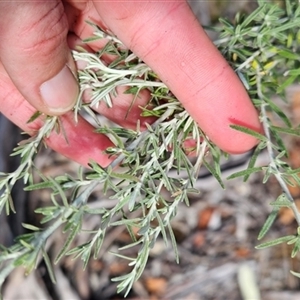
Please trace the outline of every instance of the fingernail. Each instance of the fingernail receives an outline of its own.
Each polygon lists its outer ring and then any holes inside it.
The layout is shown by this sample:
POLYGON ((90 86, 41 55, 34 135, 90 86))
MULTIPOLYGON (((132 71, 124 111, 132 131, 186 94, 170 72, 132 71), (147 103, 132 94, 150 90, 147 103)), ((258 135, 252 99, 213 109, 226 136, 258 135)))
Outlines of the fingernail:
POLYGON ((40 86, 40 93, 43 100, 48 107, 50 111, 56 112, 57 113, 61 113, 69 111, 74 105, 77 99, 79 92, 79 86, 77 81, 68 66, 65 66, 59 73, 52 78, 45 82, 40 86))

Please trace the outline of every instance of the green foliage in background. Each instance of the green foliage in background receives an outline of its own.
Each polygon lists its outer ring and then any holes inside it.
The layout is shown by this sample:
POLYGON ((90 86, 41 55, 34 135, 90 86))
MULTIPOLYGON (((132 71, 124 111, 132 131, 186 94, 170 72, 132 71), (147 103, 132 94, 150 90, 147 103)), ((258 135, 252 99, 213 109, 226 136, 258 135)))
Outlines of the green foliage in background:
MULTIPOLYGON (((58 117, 49 117, 37 135, 21 143, 12 155, 21 155, 22 160, 18 169, 11 174, 0 173, 0 210, 7 213, 15 210, 10 194, 12 187, 21 178, 27 185, 26 190, 51 189, 51 206, 36 209, 36 213, 42 215, 41 227, 24 224, 29 233, 18 237, 10 248, 0 247, 0 286, 15 267, 23 266, 27 274, 35 268, 41 257, 45 260, 51 278, 55 282, 55 274, 46 250, 47 239, 57 230, 63 230, 67 236, 64 246, 57 255, 55 262, 68 255, 81 259, 85 267, 91 258, 98 258, 107 229, 116 226, 125 226, 133 241, 114 254, 126 260, 131 267, 130 273, 112 280, 119 282, 118 291, 128 294, 133 284, 141 275, 146 265, 149 254, 158 237, 162 236, 166 244, 172 244, 177 261, 179 259, 171 221, 176 215, 178 205, 182 202, 189 206, 188 194, 197 192, 194 187, 201 166, 206 167, 222 186, 220 158, 227 155, 211 143, 173 95, 152 70, 130 51, 125 49, 117 38, 90 23, 96 34, 85 42, 90 42, 96 39, 108 38, 109 42, 102 50, 94 54, 88 53, 81 49, 73 52, 75 60, 85 60, 86 68, 78 72, 82 93, 87 89, 92 89, 92 100, 90 104, 83 103, 80 97, 74 109, 75 114, 87 114, 94 119, 98 132, 108 135, 115 145, 106 151, 116 157, 109 167, 104 168, 92 161, 90 170, 78 169, 78 176, 62 175, 52 178, 44 175, 35 168, 34 159, 46 136, 53 130, 62 130, 58 117), (110 107, 114 106, 111 97, 119 86, 128 86, 127 92, 136 95, 143 89, 148 89, 152 95, 149 105, 143 109, 143 115, 154 115, 158 119, 144 131, 140 131, 138 123, 135 130, 109 126, 103 126, 91 108, 103 101, 110 107), (111 198, 117 203, 114 207, 93 209, 89 202, 90 195, 101 184, 104 194, 113 191, 111 198), (96 213, 102 220, 96 228, 82 228, 83 218, 96 213), (197 141, 192 150, 197 154, 197 161, 191 162, 184 148, 184 141, 191 138, 197 141), (105 54, 113 54, 117 58, 107 67, 100 58, 105 54), (74 240, 78 234, 85 234, 87 242, 74 247, 74 240), (129 257, 122 253, 131 247, 136 249, 136 257, 129 257), (37 183, 33 182, 33 172, 39 174, 41 181, 37 183), (170 170, 177 170, 177 176, 170 176, 170 170)), ((285 89, 300 78, 300 7, 298 1, 287 1, 282 7, 265 1, 258 1, 258 8, 249 15, 238 14, 233 22, 223 19, 213 28, 220 37, 214 42, 242 81, 260 115, 260 119, 264 129, 264 136, 240 126, 231 126, 235 129, 256 137, 259 141, 246 170, 235 173, 229 178, 242 177, 246 181, 253 172, 263 172, 263 183, 275 176, 282 189, 282 194, 271 204, 273 209, 259 235, 259 239, 263 238, 271 227, 280 208, 284 206, 293 210, 297 222, 300 227, 300 216, 287 185, 300 185, 299 169, 293 169, 289 164, 285 137, 291 135, 300 136, 300 127, 294 126, 282 110, 272 99, 275 94, 285 100, 285 89), (256 167, 256 159, 262 150, 269 154, 269 165, 256 167), (275 126, 273 116, 280 120, 275 126)), ((286 242, 294 245, 291 255, 295 257, 300 247, 300 230, 295 228, 295 235, 287 236, 261 244, 256 248, 263 248, 286 242)))

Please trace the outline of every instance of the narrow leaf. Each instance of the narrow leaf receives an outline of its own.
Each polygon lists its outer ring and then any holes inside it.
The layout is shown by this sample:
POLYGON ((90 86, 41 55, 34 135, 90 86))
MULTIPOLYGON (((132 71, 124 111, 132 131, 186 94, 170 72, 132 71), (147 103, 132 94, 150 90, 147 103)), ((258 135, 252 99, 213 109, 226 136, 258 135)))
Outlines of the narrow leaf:
POLYGON ((48 269, 49 276, 52 282, 52 283, 56 284, 56 279, 55 274, 53 269, 52 264, 49 257, 47 252, 43 246, 42 248, 42 254, 46 265, 47 271, 48 269))
POLYGON ((296 242, 292 251, 291 256, 293 258, 296 256, 299 251, 300 247, 300 239, 299 236, 296 242))
POLYGON ((41 229, 40 228, 30 224, 22 223, 22 226, 26 229, 30 230, 31 231, 40 231, 41 229))
POLYGON ((269 230, 274 222, 276 218, 279 211, 279 209, 278 207, 274 207, 272 211, 265 222, 258 236, 258 240, 262 239, 269 230))
POLYGON ((282 50, 277 53, 282 57, 293 60, 300 60, 300 55, 291 51, 290 51, 286 49, 284 50, 282 50))
MULTIPOLYGON (((254 168, 255 164, 259 154, 260 154, 263 148, 265 148, 266 144, 265 142, 260 142, 257 146, 252 154, 251 158, 250 158, 247 169, 249 169, 254 168)), ((244 176, 243 181, 246 182, 249 178, 252 173, 251 173, 244 176)))
POLYGON ((286 115, 282 110, 282 109, 277 106, 274 102, 266 97, 264 99, 268 104, 272 110, 273 111, 281 118, 286 125, 287 126, 290 128, 292 127, 291 121, 289 119, 286 115))
POLYGON ((290 207, 292 203, 293 202, 289 201, 285 193, 283 193, 277 197, 276 201, 270 203, 270 205, 271 205, 275 207, 281 208, 282 207, 290 207))
POLYGON ((237 125, 230 125, 230 127, 234 129, 242 132, 252 136, 260 140, 260 141, 264 141, 267 142, 268 140, 265 136, 253 130, 243 126, 237 125))
POLYGON ((30 118, 27 122, 28 123, 26 124, 31 123, 36 120, 36 119, 42 115, 42 112, 38 111, 36 111, 30 118))
POLYGON ((81 224, 78 224, 76 227, 71 229, 71 232, 68 237, 64 245, 59 253, 56 258, 54 263, 57 264, 60 259, 68 252, 68 249, 78 232, 80 230, 81 224))
POLYGON ((272 129, 280 133, 284 133, 297 136, 300 136, 300 128, 294 128, 296 129, 290 128, 285 128, 272 125, 271 128, 272 129))
POLYGON ((175 258, 176 262, 179 263, 179 255, 176 239, 172 228, 170 223, 168 223, 168 229, 171 239, 171 241, 173 248, 175 256, 175 258))
POLYGON ((238 178, 236 177, 246 176, 244 177, 248 176, 248 177, 252 174, 256 172, 259 172, 263 170, 263 168, 261 167, 254 167, 252 168, 248 168, 248 169, 237 172, 227 177, 228 181, 230 179, 238 178))
POLYGON ((289 86, 299 77, 297 76, 291 76, 283 82, 277 89, 277 93, 281 94, 279 93, 281 93, 289 86))
POLYGON ((208 170, 216 179, 219 183, 222 188, 224 189, 225 187, 221 178, 214 168, 209 165, 205 159, 203 159, 203 163, 204 165, 208 170))
POLYGON ((288 235, 290 236, 285 236, 274 240, 263 243, 255 247, 257 249, 262 249, 276 245, 287 242, 294 238, 296 236, 292 235, 288 235))
POLYGON ((258 17, 261 12, 265 7, 264 6, 260 6, 256 9, 248 16, 247 17, 243 22, 242 25, 244 28, 247 26, 254 20, 258 17))
POLYGON ((64 193, 63 189, 57 181, 50 177, 49 176, 49 180, 53 183, 53 185, 57 190, 57 191, 61 197, 63 203, 65 207, 69 207, 69 205, 65 192, 64 193))
POLYGON ((295 272, 291 270, 290 269, 290 273, 295 276, 299 278, 300 278, 300 273, 295 272))
POLYGON ((45 181, 47 182, 42 182, 30 185, 24 188, 25 191, 30 191, 42 189, 49 188, 53 188, 53 183, 50 181, 45 181))

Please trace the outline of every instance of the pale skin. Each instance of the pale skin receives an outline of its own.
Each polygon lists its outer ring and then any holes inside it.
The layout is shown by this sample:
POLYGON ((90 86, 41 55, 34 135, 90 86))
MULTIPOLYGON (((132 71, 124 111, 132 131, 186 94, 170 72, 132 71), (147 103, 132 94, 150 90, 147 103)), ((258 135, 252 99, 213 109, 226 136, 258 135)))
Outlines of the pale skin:
MULTIPOLYGON (((78 87, 70 72, 76 73, 76 66, 72 59, 70 50, 79 44, 81 40, 92 35, 93 29, 86 24, 84 20, 90 20, 110 30, 129 48, 150 66, 175 95, 212 141, 222 149, 230 153, 242 153, 252 148, 257 142, 254 138, 229 128, 231 124, 243 125, 257 131, 261 128, 257 113, 238 78, 209 39, 184 0, 164 1, 76 1, 72 0, 64 1, 0 1, 0 111, 12 121, 26 132, 32 133, 41 126, 43 119, 38 120, 31 124, 26 122, 37 109, 48 115, 61 115, 68 138, 68 144, 62 135, 53 134, 47 141, 48 145, 55 150, 85 166, 92 159, 106 167, 110 161, 104 150, 112 144, 106 137, 93 132, 93 128, 84 120, 80 119, 78 125, 74 122, 71 110, 77 97, 78 87), (59 86, 51 89, 45 82, 52 81, 50 87, 59 86)), ((146 104, 149 96, 145 91, 140 97, 129 117, 125 119, 126 111, 132 100, 120 92, 114 103, 114 108, 110 109, 100 106, 99 112, 126 127, 132 127, 132 120, 136 120, 140 112, 138 105, 146 104)), ((104 46, 104 42, 91 44, 88 51, 94 51, 104 46)), ((152 121, 148 119, 141 119, 142 122, 152 121)))

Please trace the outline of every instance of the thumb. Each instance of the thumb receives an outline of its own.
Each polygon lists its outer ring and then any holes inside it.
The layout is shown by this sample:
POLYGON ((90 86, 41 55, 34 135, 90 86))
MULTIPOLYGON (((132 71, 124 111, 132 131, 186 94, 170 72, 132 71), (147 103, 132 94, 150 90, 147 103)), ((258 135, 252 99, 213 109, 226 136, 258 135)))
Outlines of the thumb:
POLYGON ((47 114, 54 115, 62 114, 71 109, 75 103, 79 90, 78 84, 75 76, 74 76, 76 68, 70 51, 67 44, 68 24, 63 5, 60 0, 54 1, 0 1, 0 59, 4 67, 15 85, 27 101, 31 103, 36 109, 47 114))

